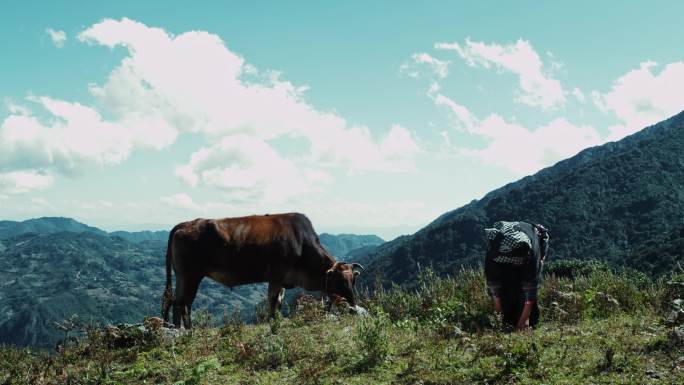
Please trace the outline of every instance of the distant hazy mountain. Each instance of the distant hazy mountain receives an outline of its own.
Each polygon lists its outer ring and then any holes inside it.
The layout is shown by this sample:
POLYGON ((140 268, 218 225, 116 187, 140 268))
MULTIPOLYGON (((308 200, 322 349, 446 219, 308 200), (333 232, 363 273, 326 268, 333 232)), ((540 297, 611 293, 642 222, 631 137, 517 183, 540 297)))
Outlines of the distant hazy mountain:
POLYGON ((386 242, 383 239, 375 235, 366 235, 344 234, 333 235, 326 233, 318 235, 321 243, 330 253, 338 259, 344 257, 348 256, 350 252, 356 249, 377 246, 386 242))
MULTIPOLYGON (((161 296, 165 280, 165 257, 168 233, 164 231, 150 232, 120 232, 108 233, 68 218, 40 218, 21 222, 1 221, 0 250, 0 343, 52 348, 63 334, 54 328, 54 323, 77 313, 82 320, 92 322, 138 322, 146 316, 159 314, 161 296)), ((245 318, 252 318, 255 306, 265 298, 265 284, 249 285, 229 289, 209 279, 204 279, 200 287, 193 309, 207 308, 217 320, 222 317, 224 310, 230 313, 239 308, 245 318)), ((335 256, 346 257, 348 252, 373 247, 383 242, 379 237, 350 235, 334 236, 326 234, 321 240, 325 248, 338 250, 335 256)))
POLYGON ((58 217, 41 217, 43 218, 30 219, 22 222, 10 221, 0 221, 0 239, 19 235, 27 233, 39 233, 43 234, 61 232, 75 232, 73 233, 90 232, 106 236, 106 232, 94 227, 89 226, 70 218, 58 217))
MULTIPOLYGON (((42 234, 30 233, 2 240, 4 250, 0 251, 0 343, 53 347, 61 333, 54 329, 54 322, 63 320, 73 314, 79 314, 83 320, 99 322, 138 322, 145 316, 158 315, 165 278, 164 260, 166 243, 158 241, 129 242, 123 239, 90 232, 78 233, 63 232, 42 234)), ((251 312, 254 305, 263 299, 263 290, 254 286, 237 287, 232 291, 210 280, 204 280, 195 303, 195 309, 207 307, 219 318, 225 308, 230 312, 237 307, 251 312)))
POLYGON ((374 261, 365 277, 372 277, 377 273, 389 281, 410 285, 415 283, 418 267, 431 267, 441 274, 453 273, 460 266, 481 263, 484 253, 483 228, 498 220, 527 220, 546 225, 551 231, 551 258, 601 259, 613 264, 626 265, 656 274, 669 272, 678 262, 684 264, 684 253, 681 249, 684 223, 684 112, 669 119, 616 142, 584 150, 575 156, 527 177, 491 192, 480 200, 444 214, 412 236, 404 236, 380 246, 371 256, 374 261))
MULTIPOLYGON (((62 232, 71 232, 76 233, 89 232, 101 235, 106 235, 119 237, 134 243, 145 241, 159 241, 168 242, 169 230, 131 232, 127 231, 116 231, 108 233, 98 228, 81 223, 71 218, 59 217, 42 217, 19 222, 15 221, 0 221, 0 239, 7 238, 28 233, 35 233, 44 234, 62 232)), ((380 245, 386 241, 375 235, 341 234, 335 235, 324 233, 320 235, 321 243, 335 256, 346 256, 350 251, 362 247, 380 245)))
POLYGON ((89 232, 101 235, 117 236, 122 238, 131 242, 137 242, 153 240, 159 240, 166 241, 168 238, 168 231, 164 230, 158 231, 140 231, 136 232, 122 231, 117 231, 109 233, 98 228, 81 223, 71 218, 59 217, 42 217, 19 222, 15 221, 0 221, 0 239, 7 238, 28 233, 34 233, 45 234, 61 232, 70 232, 74 233, 89 232))
POLYGON ((152 241, 154 240, 166 242, 168 241, 169 231, 165 230, 161 230, 159 231, 142 231, 136 232, 120 231, 110 232, 109 234, 112 236, 117 236, 129 241, 136 243, 144 241, 152 241))

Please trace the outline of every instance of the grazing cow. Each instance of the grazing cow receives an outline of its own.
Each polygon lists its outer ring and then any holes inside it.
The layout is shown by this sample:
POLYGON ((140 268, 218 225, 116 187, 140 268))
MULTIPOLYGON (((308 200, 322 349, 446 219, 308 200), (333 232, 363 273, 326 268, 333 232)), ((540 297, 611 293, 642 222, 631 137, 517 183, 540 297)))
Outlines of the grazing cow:
POLYGON ((339 296, 345 299, 352 310, 357 308, 353 289, 356 277, 359 273, 355 268, 364 269, 360 264, 338 262, 321 245, 318 237, 308 217, 298 213, 215 219, 198 219, 176 225, 170 232, 166 257, 166 287, 163 298, 162 317, 168 321, 169 306, 173 305, 173 323, 180 328, 181 318, 186 329, 191 328, 191 306, 202 278, 208 277, 229 287, 268 281, 268 296, 271 318, 279 311, 285 288, 300 287, 312 291, 321 291, 329 297, 339 296), (176 289, 174 297, 172 289, 172 268, 176 276, 176 289))

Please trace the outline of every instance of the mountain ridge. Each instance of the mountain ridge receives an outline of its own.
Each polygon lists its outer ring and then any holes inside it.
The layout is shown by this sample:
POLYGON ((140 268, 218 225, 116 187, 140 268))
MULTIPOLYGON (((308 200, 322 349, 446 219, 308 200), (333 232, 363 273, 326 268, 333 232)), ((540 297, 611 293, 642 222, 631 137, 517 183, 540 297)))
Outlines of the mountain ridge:
MULTIPOLYGON (((498 220, 527 220, 543 224, 551 229, 551 258, 603 259, 611 263, 649 269, 649 263, 635 263, 625 259, 641 245, 661 233, 676 232, 676 228, 684 223, 684 158, 680 155, 684 150, 684 111, 664 121, 648 127, 619 141, 584 149, 574 156, 489 192, 482 197, 454 210, 446 212, 412 235, 400 237, 382 245, 373 252, 373 261, 363 282, 370 285, 369 276, 382 275, 384 283, 394 282, 411 286, 416 284, 418 268, 432 266, 439 274, 451 274, 460 267, 480 264, 484 254, 483 228, 498 220)), ((667 266, 655 264, 649 272, 657 274, 666 271, 667 266)), ((675 263, 683 260, 681 254, 673 257, 675 263)))
POLYGON ((19 235, 26 233, 52 233, 64 231, 74 232, 78 233, 83 232, 89 232, 101 234, 107 234, 106 232, 98 228, 90 226, 67 217, 42 217, 38 218, 33 218, 21 221, 0 220, 0 238, 6 238, 19 235))

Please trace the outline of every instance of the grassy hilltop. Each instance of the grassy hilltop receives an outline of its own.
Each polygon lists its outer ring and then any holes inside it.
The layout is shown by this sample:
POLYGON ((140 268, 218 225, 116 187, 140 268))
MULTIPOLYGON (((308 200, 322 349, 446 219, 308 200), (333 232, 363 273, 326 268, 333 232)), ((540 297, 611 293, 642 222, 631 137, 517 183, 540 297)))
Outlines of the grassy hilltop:
POLYGON ((482 271, 466 269, 452 277, 440 278, 428 271, 422 272, 418 289, 410 291, 398 287, 380 291, 362 302, 370 311, 369 317, 325 314, 317 302, 303 304, 292 317, 246 326, 235 316, 226 316, 221 327, 210 327, 209 312, 195 313, 197 329, 174 339, 156 332, 134 333, 123 343, 118 343, 102 328, 90 327, 80 339, 54 355, 9 347, 0 348, 0 384, 414 384, 506 384, 510 383, 551 384, 667 384, 684 383, 684 311, 682 301, 674 300, 684 298, 684 273, 655 281, 639 273, 626 270, 614 272, 600 264, 566 263, 548 267, 559 275, 573 275, 575 279, 546 276, 541 292, 542 320, 539 329, 515 333, 506 332, 493 314, 490 301, 485 292, 482 271))

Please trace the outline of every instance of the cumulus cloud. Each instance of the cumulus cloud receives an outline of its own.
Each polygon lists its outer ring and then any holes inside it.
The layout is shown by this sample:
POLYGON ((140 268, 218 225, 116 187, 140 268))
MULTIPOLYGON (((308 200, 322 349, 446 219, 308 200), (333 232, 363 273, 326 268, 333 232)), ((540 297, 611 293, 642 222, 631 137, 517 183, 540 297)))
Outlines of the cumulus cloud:
POLYGON ((658 73, 657 69, 658 65, 654 62, 645 62, 640 64, 639 68, 631 70, 617 79, 609 92, 603 93, 596 91, 592 92, 592 99, 595 105, 604 112, 614 114, 622 123, 609 128, 611 131, 610 140, 618 140, 647 126, 658 122, 680 112, 684 109, 684 95, 681 91, 684 87, 684 62, 677 62, 668 64, 658 73))
POLYGON ((260 71, 238 54, 230 50, 218 36, 202 31, 193 31, 175 35, 123 17, 119 20, 106 19, 84 30, 76 38, 88 44, 125 48, 126 55, 101 84, 90 84, 90 91, 97 102, 92 106, 44 96, 28 98, 33 108, 15 107, 0 127, 0 159, 5 171, 30 168, 63 172, 80 172, 92 166, 101 167, 121 163, 137 148, 162 149, 175 142, 182 132, 202 133, 214 145, 198 150, 186 165, 178 168, 177 174, 190 185, 207 186, 264 197, 276 194, 275 184, 267 182, 267 168, 263 160, 256 159, 238 148, 241 144, 261 150, 282 174, 300 176, 297 181, 291 180, 286 193, 297 194, 312 190, 302 182, 331 178, 322 167, 338 167, 349 172, 380 171, 405 171, 414 169, 414 157, 420 150, 410 131, 400 126, 393 126, 383 135, 375 137, 367 127, 350 124, 336 112, 319 110, 305 100, 306 86, 297 86, 284 79, 275 71, 260 71), (308 142, 307 151, 296 159, 286 159, 267 143, 281 137, 308 142), (216 155, 221 149, 229 151, 229 155, 216 155))
POLYGON ((437 59, 426 53, 414 53, 412 56, 410 61, 403 63, 400 67, 400 73, 413 78, 419 78, 425 75, 425 69, 428 69, 429 74, 441 79, 447 77, 449 73, 448 67, 451 62, 437 59))
POLYGON ((2 122, 0 129, 0 169, 11 169, 34 168, 48 170, 56 170, 63 173, 79 173, 93 168, 119 164, 127 158, 134 146, 147 147, 160 149, 174 142, 176 137, 175 131, 163 122, 141 117, 127 121, 109 121, 104 119, 96 109, 84 105, 46 97, 30 97, 28 98, 50 118, 43 119, 40 113, 33 113, 28 109, 13 113, 2 122))
POLYGON ((541 58, 528 41, 520 39, 514 44, 502 45, 494 43, 490 44, 466 39, 465 44, 453 43, 435 43, 435 49, 454 51, 472 67, 494 68, 512 72, 518 76, 519 84, 519 90, 516 101, 527 105, 548 108, 563 105, 565 101, 565 93, 560 82, 552 77, 545 69, 541 58))
POLYGON ((305 176, 291 161, 281 158, 269 144, 258 139, 243 134, 229 137, 210 147, 204 147, 193 153, 189 163, 176 169, 176 173, 188 184, 192 186, 201 185, 220 189, 228 192, 231 200, 262 200, 275 203, 308 191, 308 184, 305 176))
POLYGON ((334 200, 327 204, 311 209, 311 215, 315 217, 328 218, 334 218, 335 222, 327 225, 336 225, 357 226, 361 223, 366 226, 388 227, 402 225, 414 225, 426 222, 431 219, 439 215, 438 210, 431 209, 429 210, 424 202, 407 200, 378 202, 373 203, 353 201, 334 200))
POLYGON ((507 121, 497 114, 493 113, 482 119, 475 116, 469 110, 433 88, 429 96, 439 105, 448 109, 457 127, 471 134, 481 137, 485 142, 484 148, 470 148, 458 147, 449 149, 460 155, 476 158, 485 164, 489 164, 501 167, 520 175, 531 174, 542 168, 573 155, 585 148, 600 144, 604 141, 595 129, 589 126, 577 126, 562 118, 558 118, 533 130, 516 123, 507 121))
MULTIPOLYGON (((181 131, 202 132, 220 143, 197 151, 188 164, 176 171, 187 183, 236 190, 256 189, 255 193, 265 196, 276 192, 274 183, 266 183, 268 173, 266 163, 248 155, 240 146, 255 148, 268 156, 269 162, 284 176, 299 176, 303 173, 293 161, 282 158, 266 141, 282 137, 301 138, 309 142, 309 152, 304 165, 319 164, 342 167, 352 172, 372 170, 389 171, 405 171, 413 168, 413 158, 419 149, 411 134, 403 127, 393 126, 382 141, 374 140, 367 127, 351 125, 336 113, 317 110, 303 99, 306 87, 300 87, 281 79, 277 72, 268 71, 261 73, 241 56, 229 50, 217 35, 195 31, 173 36, 158 28, 152 28, 128 19, 103 21, 82 32, 77 38, 88 43, 125 47, 129 54, 113 72, 105 84, 92 86, 93 93, 116 114, 154 117, 181 131), (218 151, 226 151, 229 155, 217 156, 218 151)), ((288 179, 287 193, 302 193, 309 189, 299 183, 306 178, 288 179)))
POLYGON ((131 145, 124 139, 119 139, 117 130, 109 124, 103 121, 95 110, 77 103, 71 103, 44 97, 32 99, 48 111, 55 119, 44 125, 37 116, 31 114, 25 115, 12 114, 0 125, 0 158, 4 167, 12 166, 15 162, 17 167, 25 166, 42 167, 55 164, 66 169, 78 168, 87 159, 101 164, 118 163, 127 155, 131 145))
POLYGON ((594 128, 589 126, 577 126, 562 118, 558 118, 531 131, 519 124, 508 122, 496 114, 491 114, 479 122, 478 126, 473 127, 472 131, 485 137, 490 142, 484 149, 464 149, 463 154, 473 156, 487 163, 507 168, 519 174, 531 174, 542 168, 574 155, 583 149, 604 142, 594 128))
POLYGON ((54 45, 58 48, 62 48, 66 42, 67 36, 65 32, 61 30, 54 30, 50 28, 47 28, 46 31, 54 45))
POLYGON ((477 118, 464 106, 457 103, 452 99, 441 93, 441 88, 438 84, 433 83, 428 90, 427 95, 432 98, 436 105, 445 107, 448 109, 455 119, 453 121, 458 127, 467 130, 469 130, 477 125, 477 118))
POLYGON ((400 125, 393 125, 384 138, 378 142, 372 140, 369 130, 365 127, 356 126, 343 130, 319 130, 310 132, 309 137, 312 143, 310 163, 315 163, 332 166, 344 165, 349 173, 355 173, 361 171, 374 171, 397 172, 410 171, 415 169, 414 158, 420 151, 420 147, 408 130, 400 125))
POLYGON ((163 202, 174 208, 193 211, 200 211, 202 210, 201 206, 194 201, 190 196, 184 193, 179 193, 168 196, 161 197, 162 202, 163 202))
POLYGON ((0 173, 0 192, 11 194, 16 194, 28 192, 34 190, 39 190, 47 188, 52 185, 54 178, 50 175, 33 170, 28 170, 26 171, 15 171, 4 173, 0 173))
MULTIPOLYGON (((174 37, 161 29, 155 28, 127 19, 102 21, 79 34, 79 40, 112 47, 120 45, 128 49, 129 54, 113 72, 105 84, 93 86, 92 90, 102 103, 120 114, 157 117, 179 130, 201 132, 216 136, 243 134, 264 140, 285 136, 303 138, 310 142, 312 153, 320 158, 335 159, 340 165, 359 169, 378 168, 376 164, 359 163, 354 160, 359 156, 384 160, 382 144, 374 141, 367 128, 348 124, 345 119, 333 112, 320 111, 303 99, 306 86, 298 87, 286 80, 282 80, 277 72, 269 71, 261 73, 241 56, 229 50, 219 37, 205 32, 192 31, 174 37), (349 141, 357 142, 355 153, 349 153, 349 141)), ((412 156, 413 140, 404 152, 407 159, 412 156)))

